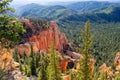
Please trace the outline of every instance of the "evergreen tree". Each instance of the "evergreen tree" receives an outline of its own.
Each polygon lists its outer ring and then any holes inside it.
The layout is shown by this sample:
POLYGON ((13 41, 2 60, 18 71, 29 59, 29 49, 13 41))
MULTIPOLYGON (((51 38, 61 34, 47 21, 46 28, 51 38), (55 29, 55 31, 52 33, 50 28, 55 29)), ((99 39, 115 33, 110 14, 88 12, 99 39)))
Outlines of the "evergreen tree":
POLYGON ((107 72, 105 71, 101 71, 103 72, 99 73, 98 80, 108 80, 107 77, 107 72))
POLYGON ((13 11, 13 9, 9 7, 9 3, 13 1, 11 0, 1 0, 0 3, 0 42, 1 42, 3 46, 8 46, 6 47, 11 46, 12 46, 17 43, 21 41, 21 39, 19 35, 20 33, 24 33, 25 31, 22 25, 17 19, 13 17, 9 17, 6 12, 9 11, 13 11))
POLYGON ((37 69, 38 75, 38 79, 36 80, 47 80, 47 70, 46 70, 49 62, 48 57, 46 54, 42 53, 40 55, 39 68, 37 69))
POLYGON ((86 22, 85 28, 82 35, 83 37, 83 48, 80 48, 80 54, 81 52, 83 56, 84 57, 80 59, 80 63, 78 64, 80 64, 78 72, 76 76, 76 80, 92 80, 92 75, 89 73, 91 73, 90 70, 90 61, 92 53, 90 51, 91 48, 93 43, 92 41, 93 37, 90 33, 90 22, 88 22, 90 21, 86 22))
POLYGON ((57 52, 55 50, 54 45, 53 43, 50 50, 50 54, 49 61, 50 61, 48 66, 47 69, 48 75, 47 73, 48 77, 48 80, 62 80, 61 76, 61 72, 60 71, 58 61, 59 63, 59 58, 57 52))
POLYGON ((14 12, 14 9, 9 7, 10 2, 12 2, 12 0, 0 0, 0 14, 6 13, 6 11, 10 11, 14 12))
MULTIPOLYGON (((40 55, 36 55, 33 50, 33 46, 31 44, 31 53, 29 54, 31 54, 29 58, 30 58, 30 66, 32 75, 36 75, 37 74, 36 69, 37 69, 36 62, 38 61, 36 61, 38 57, 36 57, 40 55)), ((39 59, 40 61, 40 58, 39 59)))

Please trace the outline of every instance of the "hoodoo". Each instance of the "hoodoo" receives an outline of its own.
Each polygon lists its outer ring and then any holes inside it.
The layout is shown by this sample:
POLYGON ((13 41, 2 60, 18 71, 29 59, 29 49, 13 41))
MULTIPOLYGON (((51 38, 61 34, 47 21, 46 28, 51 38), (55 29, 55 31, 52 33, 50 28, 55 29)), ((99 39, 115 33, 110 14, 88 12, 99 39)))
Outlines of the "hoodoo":
POLYGON ((68 42, 67 43, 67 39, 65 35, 65 34, 60 32, 57 25, 55 21, 52 21, 46 24, 49 26, 46 28, 45 28, 42 26, 37 26, 35 23, 31 22, 27 19, 22 19, 21 21, 24 25, 24 27, 26 30, 27 31, 26 34, 22 35, 23 41, 24 44, 21 44, 16 46, 18 50, 19 53, 22 54, 24 53, 22 52, 27 52, 28 55, 30 52, 30 43, 32 44, 34 49, 33 49, 35 52, 40 51, 38 50, 48 53, 50 52, 48 51, 52 43, 53 40, 55 47, 56 50, 60 52, 64 49, 65 49, 66 46, 68 42))

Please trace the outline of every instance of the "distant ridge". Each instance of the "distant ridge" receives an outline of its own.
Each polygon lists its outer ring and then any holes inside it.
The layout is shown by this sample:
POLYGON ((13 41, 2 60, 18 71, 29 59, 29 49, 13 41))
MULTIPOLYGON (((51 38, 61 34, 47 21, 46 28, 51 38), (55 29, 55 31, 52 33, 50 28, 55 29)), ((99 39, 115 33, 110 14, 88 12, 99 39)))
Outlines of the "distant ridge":
POLYGON ((41 17, 46 17, 51 19, 55 19, 67 16, 71 15, 76 13, 76 11, 69 9, 64 6, 59 5, 49 6, 45 6, 33 3, 32 4, 28 4, 21 7, 16 10, 15 15, 19 16, 23 17, 21 16, 25 17, 32 16, 30 17, 34 16, 41 17))
POLYGON ((63 5, 59 5, 45 6, 33 3, 25 5, 21 7, 16 10, 15 15, 22 17, 35 17, 47 20, 51 20, 64 21, 78 21, 87 22, 85 21, 89 20, 93 22, 109 22, 111 21, 116 22, 120 22, 120 16, 119 11, 120 13, 119 7, 120 9, 120 4, 118 3, 106 2, 106 1, 104 2, 90 1, 87 1, 83 2, 78 2, 67 5, 61 6, 63 5))

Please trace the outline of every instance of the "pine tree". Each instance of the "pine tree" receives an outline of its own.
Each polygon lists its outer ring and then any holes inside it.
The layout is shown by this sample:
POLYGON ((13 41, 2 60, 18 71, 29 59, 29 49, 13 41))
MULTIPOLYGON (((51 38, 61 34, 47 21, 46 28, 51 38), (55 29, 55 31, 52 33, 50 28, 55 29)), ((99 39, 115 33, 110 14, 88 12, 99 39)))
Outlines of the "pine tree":
POLYGON ((7 12, 5 11, 10 11, 14 12, 14 9, 9 7, 10 2, 12 2, 12 0, 1 0, 0 3, 0 14, 7 12))
POLYGON ((38 79, 36 80, 47 80, 47 67, 49 62, 47 54, 41 53, 40 55, 39 68, 37 69, 38 75, 38 79))
POLYGON ((93 37, 90 33, 90 22, 88 22, 90 21, 86 22, 85 28, 82 35, 83 37, 83 46, 84 47, 80 48, 80 53, 82 53, 83 57, 82 59, 81 57, 79 64, 80 64, 78 72, 76 76, 76 80, 92 80, 92 75, 89 73, 91 73, 90 70, 90 60, 92 57, 91 58, 92 52, 91 54, 90 50, 93 44, 93 40, 92 42, 93 38, 93 37))
POLYGON ((98 80, 108 80, 107 77, 107 72, 105 71, 101 72, 100 71, 98 78, 98 80))
POLYGON ((37 74, 36 71, 37 66, 36 65, 36 59, 38 55, 35 54, 33 50, 33 46, 31 44, 31 53, 29 54, 31 54, 29 58, 30 58, 30 66, 32 75, 36 75, 37 74))
POLYGON ((14 58, 19 58, 17 59, 20 64, 20 67, 19 65, 20 70, 28 76, 34 75, 35 76, 39 78, 36 80, 47 80, 47 67, 49 62, 48 55, 45 54, 40 52, 35 53, 33 50, 32 44, 31 47, 31 51, 30 56, 27 56, 25 52, 24 54, 21 58, 15 55, 18 53, 14 53, 14 58))
POLYGON ((1 42, 3 46, 8 47, 12 46, 16 43, 18 43, 22 40, 21 39, 19 34, 22 33, 26 32, 25 31, 22 25, 17 19, 13 17, 9 17, 6 12, 9 11, 15 11, 13 9, 9 7, 10 2, 12 2, 12 0, 0 0, 0 42, 1 42))
POLYGON ((60 71, 58 61, 59 63, 59 58, 57 52, 55 50, 54 45, 53 43, 50 50, 50 54, 49 61, 50 61, 48 66, 47 69, 48 75, 47 73, 48 77, 48 80, 62 80, 61 76, 61 72, 60 71))

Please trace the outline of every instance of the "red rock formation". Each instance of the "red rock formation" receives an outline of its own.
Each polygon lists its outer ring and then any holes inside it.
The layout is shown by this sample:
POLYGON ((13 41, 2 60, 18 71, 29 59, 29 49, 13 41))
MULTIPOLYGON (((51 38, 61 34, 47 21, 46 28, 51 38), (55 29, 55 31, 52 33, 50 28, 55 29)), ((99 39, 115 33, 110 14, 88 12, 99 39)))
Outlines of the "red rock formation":
POLYGON ((116 68, 116 70, 120 70, 120 53, 119 51, 116 55, 116 56, 114 60, 114 65, 116 68))
MULTIPOLYGON (((26 56, 29 56, 31 51, 30 44, 34 45, 33 46, 33 48, 34 52, 38 52, 40 50, 44 52, 45 52, 49 53, 49 49, 51 46, 53 40, 54 42, 54 43, 56 50, 58 50, 60 53, 63 49, 67 49, 67 45, 68 43, 65 35, 59 31, 57 24, 54 22, 53 21, 49 23, 49 28, 47 29, 41 29, 41 27, 33 25, 35 24, 26 19, 24 19, 20 21, 24 24, 24 26, 27 32, 26 34, 22 35, 24 42, 24 44, 22 44, 16 45, 16 49, 17 48, 20 55, 22 56, 24 52, 28 55, 26 56)), ((74 61, 73 61, 69 59, 64 58, 63 60, 61 56, 59 65, 62 72, 64 72, 68 69, 67 68, 69 62, 74 64, 74 61)), ((81 56, 81 55, 74 52, 69 51, 68 50, 66 54, 71 57, 74 58, 75 58, 79 59, 81 56)))
POLYGON ((107 67, 107 65, 105 63, 99 67, 99 72, 101 73, 102 72, 106 72, 108 77, 113 76, 113 69, 112 71, 111 67, 107 67))
POLYGON ((63 76, 63 80, 70 80, 70 75, 65 75, 67 76, 63 76))
POLYGON ((99 67, 99 71, 103 71, 102 70, 106 71, 108 68, 106 64, 105 63, 103 64, 99 67))
POLYGON ((25 52, 27 55, 28 56, 29 56, 31 51, 31 44, 32 44, 33 48, 33 50, 36 54, 39 50, 36 43, 32 42, 32 43, 28 43, 27 42, 24 44, 16 45, 16 47, 18 51, 18 53, 21 53, 18 55, 22 56, 25 52))
POLYGON ((13 50, 12 49, 8 49, 1 47, 1 44, 0 47, 0 69, 10 70, 13 69, 11 70, 16 69, 16 67, 20 66, 19 65, 18 63, 13 60, 12 55, 13 50))
POLYGON ((82 58, 83 56, 80 54, 75 52, 69 51, 67 50, 65 54, 71 57, 71 58, 78 59, 82 58))
POLYGON ((67 67, 69 62, 74 62, 71 60, 60 60, 59 64, 61 72, 62 71, 63 72, 67 71, 67 67))
MULTIPOLYGON (((54 43, 56 50, 58 50, 60 52, 64 49, 67 43, 67 40, 65 35, 59 31, 58 27, 56 23, 56 22, 53 21, 49 22, 49 28, 44 30, 39 27, 40 26, 35 26, 33 23, 26 19, 24 19, 20 21, 24 24, 26 30, 30 30, 28 31, 27 32, 27 33, 23 35, 24 43, 30 43, 32 42, 34 49, 35 47, 35 52, 38 52, 36 51, 41 50, 45 52, 50 53, 48 52, 50 47, 52 43, 53 40, 54 42, 54 43)), ((23 54, 24 51, 27 52, 28 55, 30 52, 30 48, 29 44, 25 45, 27 44, 21 44, 23 45, 18 45, 17 48, 20 54, 23 54)))
POLYGON ((90 58, 90 74, 93 75, 95 66, 96 60, 92 58, 91 60, 90 58))
MULTIPOLYGON (((67 66, 69 62, 73 62, 76 66, 76 69, 72 69, 72 72, 78 72, 79 66, 79 61, 65 60, 62 61, 64 62, 60 61, 61 63, 61 65, 59 65, 64 67, 60 67, 63 69, 60 69, 64 72, 67 70, 65 66, 67 66)), ((96 62, 95 59, 91 58, 93 59, 90 59, 90 71, 91 73, 89 74, 93 75, 94 70, 94 66, 96 62)), ((113 75, 113 74, 112 70, 111 73, 109 68, 107 68, 106 69, 106 65, 103 65, 100 69, 100 71, 102 67, 102 71, 104 66, 105 66, 105 70, 107 69, 107 72, 110 74, 108 75, 113 75)), ((63 80, 70 80, 70 75, 65 75, 67 76, 63 76, 63 80)))

